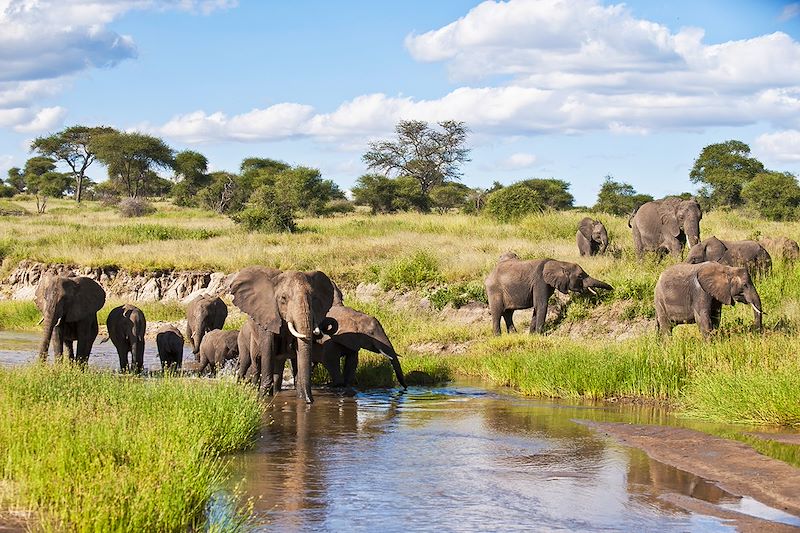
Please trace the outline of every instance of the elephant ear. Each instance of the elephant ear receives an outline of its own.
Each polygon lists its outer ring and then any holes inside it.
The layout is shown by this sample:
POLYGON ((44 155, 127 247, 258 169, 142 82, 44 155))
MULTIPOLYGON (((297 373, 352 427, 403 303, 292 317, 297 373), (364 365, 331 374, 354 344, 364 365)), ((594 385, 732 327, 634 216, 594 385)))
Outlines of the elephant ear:
POLYGON ((567 271, 563 266, 560 261, 551 260, 546 262, 543 268, 543 278, 547 284, 565 294, 567 294, 569 290, 569 275, 567 271))
POLYGON ((334 287, 333 300, 332 306, 344 306, 343 299, 343 294, 341 290, 335 283, 331 281, 334 287))
POLYGON ((306 273, 313 289, 312 302, 314 316, 319 320, 326 316, 328 312, 334 304, 338 294, 339 301, 341 301, 341 292, 338 288, 329 278, 326 274, 320 271, 312 271, 306 273))
POLYGON ((733 300, 731 292, 731 281, 725 268, 716 264, 706 264, 697 271, 697 278, 700 285, 705 291, 715 299, 726 305, 733 305, 733 300))
POLYGON ((728 250, 727 246, 721 241, 714 236, 713 236, 705 241, 705 254, 706 260, 713 261, 719 261, 725 254, 728 250))
POLYGON ((592 237, 594 221, 590 217, 585 217, 580 223, 578 229, 582 236, 589 241, 591 241, 592 237))
POLYGON ((273 278, 270 274, 273 269, 267 269, 260 266, 247 267, 239 272, 231 283, 230 292, 233 296, 234 305, 251 317, 260 327, 274 334, 279 334, 282 322, 279 312, 275 294, 273 278))
POLYGON ((674 203, 663 202, 658 208, 661 223, 670 236, 677 237, 680 233, 681 229, 678 223, 674 203))
POLYGON ((64 282, 73 285, 74 294, 70 304, 66 309, 65 317, 67 321, 71 322, 81 320, 86 318, 100 310, 105 303, 106 295, 104 290, 97 282, 90 278, 86 277, 74 277, 72 278, 66 278, 64 282))

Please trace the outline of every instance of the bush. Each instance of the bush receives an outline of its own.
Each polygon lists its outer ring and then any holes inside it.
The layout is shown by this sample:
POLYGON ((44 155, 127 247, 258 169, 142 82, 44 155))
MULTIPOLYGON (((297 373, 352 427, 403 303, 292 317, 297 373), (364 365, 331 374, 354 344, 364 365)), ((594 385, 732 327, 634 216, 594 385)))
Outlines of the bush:
POLYGON ((488 300, 483 283, 479 281, 471 281, 445 285, 438 287, 430 293, 429 298, 431 304, 435 309, 440 310, 449 304, 456 308, 461 307, 466 304, 474 301, 488 304, 488 300))
POLYGON ((743 187, 741 195, 749 206, 753 208, 766 218, 778 221, 792 219, 797 216, 798 206, 800 206, 800 187, 795 176, 790 173, 770 172, 764 172, 758 174, 743 187))
POLYGON ((496 220, 503 222, 509 222, 517 220, 529 214, 538 213, 543 211, 544 204, 539 193, 522 183, 518 183, 498 190, 490 194, 486 202, 484 211, 496 220))
POLYGON ((146 199, 129 197, 122 200, 118 203, 118 209, 121 216, 126 217, 140 217, 155 212, 155 208, 146 199))
POLYGON ((328 202, 319 210, 318 214, 322 216, 332 216, 336 214, 342 214, 354 212, 355 208, 352 202, 345 199, 338 199, 336 200, 332 200, 328 202))
POLYGON ((384 290, 393 289, 414 289, 432 285, 436 283, 440 283, 443 279, 437 258, 426 251, 419 251, 409 257, 401 258, 392 263, 381 275, 380 284, 384 290))
POLYGON ((264 184, 254 192, 245 209, 230 216, 235 222, 242 225, 249 231, 258 231, 267 233, 292 232, 296 230, 292 207, 276 200, 273 187, 264 184))

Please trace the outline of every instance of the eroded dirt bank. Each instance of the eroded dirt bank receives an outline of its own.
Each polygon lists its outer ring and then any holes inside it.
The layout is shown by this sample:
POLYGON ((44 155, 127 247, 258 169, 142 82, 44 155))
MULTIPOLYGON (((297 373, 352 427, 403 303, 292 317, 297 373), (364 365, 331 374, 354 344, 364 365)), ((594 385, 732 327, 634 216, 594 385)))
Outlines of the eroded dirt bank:
POLYGON ((575 420, 615 439, 624 445, 640 448, 652 458, 716 483, 725 491, 741 496, 749 496, 765 504, 796 516, 800 516, 800 470, 784 462, 764 456, 745 444, 717 437, 689 429, 663 426, 595 422, 575 420))

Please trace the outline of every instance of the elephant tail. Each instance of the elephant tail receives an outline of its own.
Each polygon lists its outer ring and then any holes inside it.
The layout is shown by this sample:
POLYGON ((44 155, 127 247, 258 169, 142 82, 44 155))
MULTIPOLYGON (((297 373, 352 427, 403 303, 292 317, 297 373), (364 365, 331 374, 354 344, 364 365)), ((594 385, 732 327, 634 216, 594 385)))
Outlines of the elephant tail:
POLYGON ((104 338, 100 340, 99 344, 105 343, 105 342, 109 341, 110 337, 111 336, 105 336, 104 338))

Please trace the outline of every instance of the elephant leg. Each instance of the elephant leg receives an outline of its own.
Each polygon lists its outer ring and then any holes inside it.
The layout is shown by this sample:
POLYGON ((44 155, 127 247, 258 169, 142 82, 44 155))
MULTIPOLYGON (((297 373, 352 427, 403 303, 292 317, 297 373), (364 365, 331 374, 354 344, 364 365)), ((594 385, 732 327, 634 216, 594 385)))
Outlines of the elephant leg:
POLYGON ((710 318, 711 328, 715 330, 718 329, 721 321, 721 312, 722 310, 721 305, 712 305, 712 308, 710 310, 710 318))
MULTIPOLYGON (((53 351, 55 362, 63 362, 64 340, 64 336, 60 326, 54 328, 52 336, 53 351)), ((71 342, 69 345, 69 351, 70 359, 72 358, 71 349, 71 342)))
POLYGON ((333 341, 328 341, 322 346, 323 354, 323 363, 330 376, 331 384, 334 387, 340 387, 344 386, 344 381, 341 370, 341 364, 339 351, 333 341))
POLYGON ((131 356, 133 360, 135 356, 135 367, 134 371, 140 374, 143 370, 144 350, 144 338, 140 339, 136 338, 131 347, 131 356))
POLYGON ((88 334, 79 332, 77 342, 77 347, 75 353, 75 359, 79 364, 84 365, 88 363, 88 361, 94 337, 88 334))
POLYGON ((643 256, 644 252, 644 248, 642 242, 640 233, 638 229, 634 223, 632 228, 634 247, 637 259, 641 260, 643 256))
MULTIPOLYGON (((282 357, 276 357, 274 364, 275 364, 275 368, 273 370, 273 376, 275 393, 281 392, 286 359, 282 357)), ((293 375, 297 373, 293 371, 293 375)))
POLYGON ((120 344, 120 345, 114 347, 117 349, 120 366, 120 370, 124 372, 128 372, 128 352, 129 348, 128 346, 124 346, 120 344))
POLYGON ((543 333, 548 307, 548 301, 551 294, 547 289, 539 289, 534 291, 533 298, 533 311, 531 323, 529 330, 530 333, 543 333))
POLYGON ((259 391, 262 396, 273 395, 275 391, 273 389, 273 365, 274 353, 273 355, 275 341, 273 334, 265 334, 263 339, 259 346, 260 362, 260 368, 259 391))
POLYGON ((697 323, 699 329, 705 340, 709 339, 713 328, 711 319, 710 314, 708 309, 703 309, 701 310, 695 310, 694 314, 695 318, 695 322, 697 323))
POLYGON ((493 332, 495 336, 501 336, 501 331, 500 322, 504 312, 503 305, 499 298, 490 298, 490 312, 492 320, 493 332))
POLYGON ((242 338, 240 337, 237 341, 239 352, 237 374, 237 381, 242 381, 245 377, 251 365, 250 343, 248 339, 242 338))
POLYGON ((513 318, 514 310, 505 310, 502 315, 504 321, 506 325, 507 333, 516 333, 516 329, 513 322, 513 318))
POLYGON ((200 355, 200 365, 197 371, 198 375, 203 375, 203 374, 208 366, 210 365, 210 361, 204 356, 206 355, 200 355))
POLYGON ((358 350, 345 350, 342 354, 344 357, 344 386, 347 388, 354 386, 356 379, 356 375, 358 363, 358 350))

